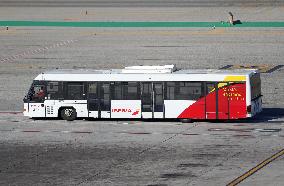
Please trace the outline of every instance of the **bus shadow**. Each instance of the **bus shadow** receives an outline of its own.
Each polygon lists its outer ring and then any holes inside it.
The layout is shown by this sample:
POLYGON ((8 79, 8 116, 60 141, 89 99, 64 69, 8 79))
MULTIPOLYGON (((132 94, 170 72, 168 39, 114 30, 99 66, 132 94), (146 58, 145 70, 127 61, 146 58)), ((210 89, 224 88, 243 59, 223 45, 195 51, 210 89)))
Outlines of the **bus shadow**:
MULTIPOLYGON (((193 120, 192 122, 198 122, 219 123, 284 123, 284 121, 282 120, 277 121, 277 119, 281 119, 282 117, 284 120, 284 108, 263 108, 262 112, 252 118, 249 118, 237 120, 193 120)), ((76 120, 97 121, 115 121, 121 123, 128 122, 130 125, 130 123, 134 124, 136 122, 164 122, 180 122, 180 120, 178 119, 144 119, 140 118, 138 119, 134 119, 120 118, 122 119, 116 118, 104 118, 100 119, 96 118, 77 118, 76 120)), ((55 118, 32 118, 35 120, 61 120, 63 119, 55 118)))
POLYGON ((241 120, 240 119, 240 123, 264 123, 262 122, 271 123, 283 123, 284 121, 277 121, 278 118, 279 119, 284 118, 284 108, 263 108, 262 112, 258 114, 254 117, 253 118, 249 118, 241 120), (276 121, 274 121, 275 119, 276 121))

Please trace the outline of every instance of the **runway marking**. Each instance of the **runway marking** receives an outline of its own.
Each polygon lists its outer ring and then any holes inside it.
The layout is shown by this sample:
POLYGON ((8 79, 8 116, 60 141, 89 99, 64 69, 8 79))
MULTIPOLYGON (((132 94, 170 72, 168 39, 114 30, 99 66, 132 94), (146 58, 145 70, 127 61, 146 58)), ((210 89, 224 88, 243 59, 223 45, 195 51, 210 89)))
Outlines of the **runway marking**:
POLYGON ((17 59, 23 58, 28 56, 31 55, 37 54, 48 50, 58 48, 64 46, 68 46, 68 45, 77 41, 79 40, 66 40, 68 41, 63 41, 58 43, 52 44, 54 45, 45 46, 32 50, 27 51, 17 54, 7 57, 0 59, 0 63, 9 62, 11 62, 17 59))
POLYGON ((0 26, 33 26, 54 27, 177 27, 181 28, 198 27, 250 27, 284 27, 284 22, 271 22, 273 21, 267 22, 242 22, 242 24, 238 24, 232 25, 226 22, 220 21, 222 22, 137 22, 133 21, 127 22, 117 22, 113 21, 103 22, 70 22, 48 21, 0 21, 0 26))
POLYGON ((244 180, 252 175, 256 172, 258 171, 270 163, 283 155, 284 155, 284 149, 281 150, 265 160, 259 164, 243 174, 243 175, 240 176, 229 183, 228 182, 227 186, 235 186, 237 185, 244 180))

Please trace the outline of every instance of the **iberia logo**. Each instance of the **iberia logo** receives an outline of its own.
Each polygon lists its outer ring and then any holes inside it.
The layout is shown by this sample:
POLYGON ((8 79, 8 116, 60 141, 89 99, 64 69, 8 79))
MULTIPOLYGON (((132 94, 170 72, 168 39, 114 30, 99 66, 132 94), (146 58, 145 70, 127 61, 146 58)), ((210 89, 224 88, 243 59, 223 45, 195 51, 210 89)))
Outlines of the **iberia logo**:
POLYGON ((131 110, 133 109, 125 108, 116 108, 112 109, 112 112, 121 113, 132 113, 133 116, 137 115, 138 113, 139 115, 140 109, 136 109, 136 111, 131 110))
POLYGON ((116 108, 111 110, 113 111, 111 112, 122 112, 123 113, 132 112, 132 110, 131 109, 121 108, 117 108, 119 109, 116 108))
POLYGON ((136 111, 132 113, 132 115, 136 115, 139 114, 140 109, 137 109, 136 111))

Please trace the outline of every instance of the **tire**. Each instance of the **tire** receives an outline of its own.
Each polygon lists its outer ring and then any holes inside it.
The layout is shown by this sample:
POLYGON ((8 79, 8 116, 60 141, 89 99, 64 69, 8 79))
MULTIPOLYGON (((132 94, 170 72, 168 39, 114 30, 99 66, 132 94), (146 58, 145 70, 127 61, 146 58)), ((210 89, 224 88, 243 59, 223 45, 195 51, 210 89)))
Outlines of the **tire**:
POLYGON ((192 123, 193 122, 192 119, 188 118, 184 118, 186 119, 181 119, 179 120, 183 123, 192 123))
POLYGON ((72 121, 76 119, 77 115, 76 110, 73 108, 64 108, 62 109, 60 115, 61 113, 61 118, 68 121, 72 121))

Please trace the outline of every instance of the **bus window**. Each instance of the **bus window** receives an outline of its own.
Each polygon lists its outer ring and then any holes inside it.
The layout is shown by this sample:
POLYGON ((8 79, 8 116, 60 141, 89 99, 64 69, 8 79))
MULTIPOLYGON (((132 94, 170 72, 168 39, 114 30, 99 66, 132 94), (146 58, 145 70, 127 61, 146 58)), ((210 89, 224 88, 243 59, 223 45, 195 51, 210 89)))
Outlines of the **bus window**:
POLYGON ((27 96, 26 96, 24 100, 34 102, 43 102, 45 98, 46 93, 45 88, 45 86, 43 85, 37 85, 33 84, 30 89, 27 96))
POLYGON ((215 87, 215 83, 207 83, 206 86, 206 95, 215 91, 216 90, 215 87))
POLYGON ((85 99, 84 88, 84 87, 83 83, 68 83, 67 86, 67 99, 72 100, 80 100, 85 99))
POLYGON ((62 82, 48 82, 47 85, 47 99, 51 99, 55 100, 58 99, 63 98, 63 94, 61 93, 63 93, 62 88, 62 82))
POLYGON ((100 109, 103 111, 109 111, 111 106, 110 105, 111 101, 110 100, 110 83, 104 82, 106 83, 102 83, 100 89, 100 109))
POLYGON ((126 97, 127 100, 139 100, 140 98, 140 88, 137 82, 128 82, 127 87, 126 97))
POLYGON ((113 96, 112 96, 114 100, 139 100, 140 98, 140 87, 138 83, 136 82, 114 82, 116 83, 112 84, 113 88, 113 96))
POLYGON ((88 91, 89 97, 89 98, 93 99, 97 99, 98 98, 97 93, 97 83, 91 83, 90 82, 88 91))
POLYGON ((121 100, 123 99, 122 88, 122 83, 120 82, 115 82, 113 85, 113 90, 114 88, 113 95, 114 96, 112 96, 114 100, 121 100))
POLYGON ((167 85, 167 99, 172 100, 196 100, 202 96, 202 83, 200 82, 168 82, 167 85))
POLYGON ((34 89, 34 96, 32 97, 37 98, 39 98, 40 99, 44 97, 45 96, 44 87, 42 86, 35 86, 34 89))
POLYGON ((179 96, 185 99, 190 100, 196 100, 201 97, 202 94, 201 87, 202 89, 201 85, 203 85, 199 82, 180 82, 180 90, 179 94, 180 94, 179 96))
POLYGON ((167 94, 167 96, 166 96, 168 100, 174 100, 175 98, 175 82, 167 82, 166 84, 167 88, 167 92, 166 90, 167 94))

